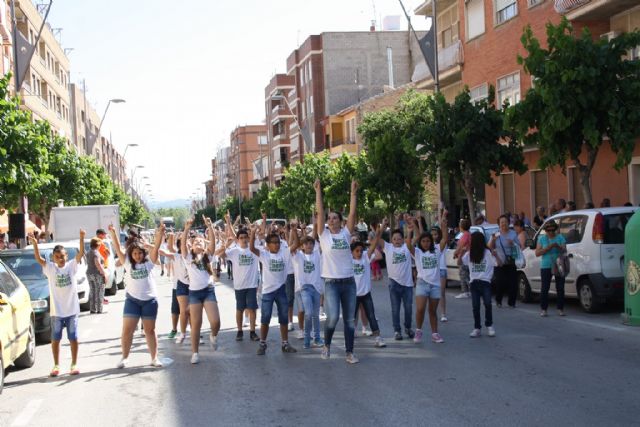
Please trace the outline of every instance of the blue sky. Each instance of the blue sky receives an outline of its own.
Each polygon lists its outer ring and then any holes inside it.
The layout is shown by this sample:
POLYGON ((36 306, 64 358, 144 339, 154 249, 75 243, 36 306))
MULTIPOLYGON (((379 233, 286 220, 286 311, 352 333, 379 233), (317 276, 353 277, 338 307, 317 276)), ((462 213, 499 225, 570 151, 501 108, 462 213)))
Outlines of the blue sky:
MULTIPOLYGON (((264 89, 273 74, 285 72, 286 57, 310 35, 328 31, 367 31, 374 16, 381 28, 381 18, 387 15, 402 15, 398 0, 262 0, 230 1, 210 0, 108 0, 55 0, 49 18, 52 28, 62 27, 62 46, 75 49, 70 52, 72 82, 86 81, 88 98, 101 115, 109 99, 122 97, 127 102, 111 106, 103 127, 106 133, 111 132, 113 143, 122 152, 128 143, 137 143, 141 145, 127 151, 128 166, 144 165, 135 177, 148 176, 155 199, 159 201, 190 197, 194 192, 204 195, 204 182, 209 178, 211 161, 218 147, 228 143, 230 132, 238 125, 261 123, 264 119, 264 89)), ((419 29, 428 26, 423 18, 416 18, 414 23, 419 29)), ((405 7, 411 9, 423 2, 404 0, 405 7)))

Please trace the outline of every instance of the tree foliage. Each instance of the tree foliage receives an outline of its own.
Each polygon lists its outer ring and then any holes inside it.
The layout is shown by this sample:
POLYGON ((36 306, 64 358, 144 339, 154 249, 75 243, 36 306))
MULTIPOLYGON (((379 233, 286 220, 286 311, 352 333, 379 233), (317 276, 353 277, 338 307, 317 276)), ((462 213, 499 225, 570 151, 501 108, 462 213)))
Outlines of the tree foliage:
POLYGON ((540 148, 540 167, 545 168, 557 165, 564 171, 568 160, 580 170, 582 189, 586 202, 593 202, 590 185, 590 178, 599 150, 606 143, 617 156, 613 166, 618 170, 630 163, 636 140, 640 134, 640 60, 625 60, 627 50, 640 44, 640 31, 623 34, 611 40, 594 39, 586 27, 579 36, 564 17, 559 25, 546 24, 547 48, 543 48, 530 27, 525 28, 521 41, 528 55, 517 59, 524 67, 525 71, 535 77, 535 83, 524 99, 509 112, 508 122, 527 144, 536 145, 540 148))

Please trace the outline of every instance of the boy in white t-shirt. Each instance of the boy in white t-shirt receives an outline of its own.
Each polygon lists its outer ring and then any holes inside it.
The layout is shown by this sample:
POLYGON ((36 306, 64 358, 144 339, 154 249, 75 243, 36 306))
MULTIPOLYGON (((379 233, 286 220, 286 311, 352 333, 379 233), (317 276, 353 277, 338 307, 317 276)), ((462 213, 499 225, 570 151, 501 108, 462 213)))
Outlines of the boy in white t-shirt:
POLYGON ((42 266, 44 275, 48 278, 50 293, 50 308, 52 336, 51 345, 54 362, 54 366, 50 373, 51 377, 56 377, 60 374, 59 363, 59 353, 62 330, 66 327, 72 355, 72 361, 69 375, 78 375, 80 371, 77 367, 78 343, 78 316, 80 311, 76 279, 77 268, 85 253, 84 244, 85 230, 80 230, 79 250, 73 260, 67 262, 67 253, 63 245, 56 245, 51 255, 52 262, 42 258, 39 251, 37 239, 30 235, 29 239, 34 248, 34 256, 37 262, 42 266))

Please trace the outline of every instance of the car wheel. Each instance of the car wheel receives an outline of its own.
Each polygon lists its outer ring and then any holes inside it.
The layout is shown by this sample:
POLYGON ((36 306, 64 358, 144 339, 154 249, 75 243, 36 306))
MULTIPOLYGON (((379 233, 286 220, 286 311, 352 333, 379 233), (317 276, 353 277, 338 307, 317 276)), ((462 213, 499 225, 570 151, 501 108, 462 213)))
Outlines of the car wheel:
POLYGON ((39 344, 49 344, 51 341, 51 331, 50 329, 43 332, 37 333, 36 338, 36 343, 39 344))
POLYGON ((590 313, 594 313, 598 311, 601 307, 601 301, 597 297, 594 291, 594 287, 592 283, 587 279, 582 279, 579 283, 579 287, 578 292, 579 300, 582 307, 586 312, 590 313))
POLYGON ((87 303, 80 304, 80 310, 83 311, 89 311, 90 309, 90 304, 89 302, 85 302, 87 303))
POLYGON ((525 275, 521 273, 518 276, 518 296, 520 301, 524 303, 529 303, 533 302, 533 294, 531 288, 525 275))
POLYGON ((116 295, 118 287, 114 279, 113 283, 112 281, 112 286, 110 287, 106 293, 107 295, 112 296, 116 295))
POLYGON ((29 368, 34 365, 35 361, 35 325, 33 319, 29 326, 27 347, 23 353, 15 361, 15 366, 19 368, 29 368))

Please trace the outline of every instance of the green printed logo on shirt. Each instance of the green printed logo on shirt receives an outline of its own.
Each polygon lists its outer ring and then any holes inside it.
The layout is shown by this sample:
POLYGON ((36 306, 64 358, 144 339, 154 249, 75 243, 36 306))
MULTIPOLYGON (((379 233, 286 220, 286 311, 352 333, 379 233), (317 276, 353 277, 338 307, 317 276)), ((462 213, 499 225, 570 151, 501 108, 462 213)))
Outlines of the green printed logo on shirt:
POLYGON ((252 265, 254 260, 253 256, 249 255, 240 254, 238 259, 239 265, 240 266, 247 266, 252 265))
POLYGON ((392 263, 393 264, 400 264, 406 262, 407 260, 406 256, 404 252, 393 252, 392 263))
POLYGON ((342 239, 340 239, 332 238, 333 243, 332 245, 332 249, 341 250, 348 250, 349 246, 346 240, 342 239))
POLYGON ((131 269, 131 278, 135 280, 140 280, 148 278, 149 274, 148 270, 146 268, 142 268, 140 269, 131 269))
POLYGON ((480 264, 471 263, 471 272, 478 273, 482 273, 486 272, 487 268, 487 264, 486 260, 483 260, 480 264))
POLYGON ((271 259, 269 265, 269 271, 272 272, 280 272, 284 271, 284 262, 283 260, 271 259))
POLYGON ((353 263, 354 276, 355 275, 363 275, 365 271, 365 268, 363 264, 357 263, 353 263))
POLYGON ((304 273, 313 273, 315 270, 315 264, 312 262, 305 260, 304 259, 303 268, 304 273))
POLYGON ((199 271, 206 271, 206 267, 204 262, 201 260, 199 261, 195 261, 194 263, 196 267, 199 271))
POLYGON ((61 287, 59 288, 70 286, 71 284, 71 279, 70 275, 66 274, 57 274, 56 277, 56 287, 61 287))
POLYGON ((437 265, 437 259, 434 257, 423 256, 422 259, 422 268, 426 270, 435 269, 437 265))

